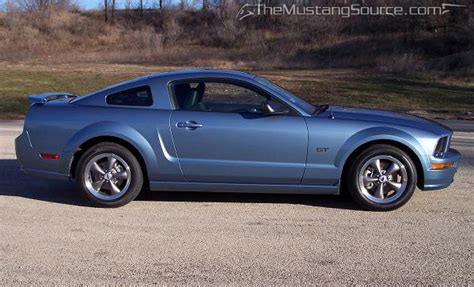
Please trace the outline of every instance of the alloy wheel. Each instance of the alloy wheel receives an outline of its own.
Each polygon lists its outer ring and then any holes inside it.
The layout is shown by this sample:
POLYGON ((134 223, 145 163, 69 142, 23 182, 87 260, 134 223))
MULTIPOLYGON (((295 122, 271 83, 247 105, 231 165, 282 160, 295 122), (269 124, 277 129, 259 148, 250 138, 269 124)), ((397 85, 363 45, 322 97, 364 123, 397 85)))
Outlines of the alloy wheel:
POLYGON ((407 187, 408 176, 406 168, 401 161, 392 156, 386 155, 379 155, 369 159, 364 163, 359 171, 359 183, 358 185, 362 195, 371 201, 380 204, 386 204, 394 202, 403 195, 407 187))
POLYGON ((112 153, 103 153, 92 158, 87 164, 84 171, 85 188, 95 197, 102 200, 114 200, 124 195, 130 187, 131 179, 131 170, 129 164, 124 159, 117 155, 112 153))

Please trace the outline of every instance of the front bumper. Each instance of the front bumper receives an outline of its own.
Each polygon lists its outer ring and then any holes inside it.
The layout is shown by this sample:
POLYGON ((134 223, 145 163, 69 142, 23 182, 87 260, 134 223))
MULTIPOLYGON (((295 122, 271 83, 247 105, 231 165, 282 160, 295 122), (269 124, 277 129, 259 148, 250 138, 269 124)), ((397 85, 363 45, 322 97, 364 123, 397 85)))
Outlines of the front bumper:
POLYGON ((449 149, 445 154, 444 158, 440 158, 430 157, 429 162, 430 160, 431 164, 453 163, 452 167, 441 169, 432 169, 430 168, 424 172, 424 185, 422 189, 427 191, 432 190, 440 189, 448 187, 453 181, 455 173, 456 173, 460 163, 461 155, 457 150, 453 149, 449 149))

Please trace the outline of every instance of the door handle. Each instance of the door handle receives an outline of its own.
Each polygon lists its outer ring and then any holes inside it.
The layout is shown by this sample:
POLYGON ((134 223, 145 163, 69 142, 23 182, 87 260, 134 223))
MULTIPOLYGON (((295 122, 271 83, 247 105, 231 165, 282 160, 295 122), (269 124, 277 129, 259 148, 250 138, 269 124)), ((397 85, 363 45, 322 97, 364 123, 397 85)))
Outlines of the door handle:
POLYGON ((203 127, 203 125, 198 123, 194 121, 188 121, 184 122, 179 122, 175 125, 179 128, 186 128, 188 130, 195 130, 195 129, 203 127))

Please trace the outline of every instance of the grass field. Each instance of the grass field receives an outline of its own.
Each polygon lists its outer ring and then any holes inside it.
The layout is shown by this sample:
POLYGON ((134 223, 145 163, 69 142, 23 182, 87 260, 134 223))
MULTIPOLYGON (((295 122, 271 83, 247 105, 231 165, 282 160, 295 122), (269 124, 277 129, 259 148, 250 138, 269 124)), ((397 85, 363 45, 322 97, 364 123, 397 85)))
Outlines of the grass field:
MULTIPOLYGON (((323 103, 353 106, 363 106, 393 110, 419 113, 431 117, 457 117, 466 113, 474 111, 474 81, 454 81, 421 74, 409 76, 402 76, 391 73, 383 73, 372 71, 348 70, 265 70, 251 72, 264 76, 313 103, 323 103)), ((83 95, 108 85, 139 76, 151 73, 182 68, 173 67, 126 65, 98 64, 56 65, 52 66, 42 65, 0 64, 0 118, 18 118, 25 114, 28 108, 27 98, 30 94, 53 91, 71 92, 83 95)))

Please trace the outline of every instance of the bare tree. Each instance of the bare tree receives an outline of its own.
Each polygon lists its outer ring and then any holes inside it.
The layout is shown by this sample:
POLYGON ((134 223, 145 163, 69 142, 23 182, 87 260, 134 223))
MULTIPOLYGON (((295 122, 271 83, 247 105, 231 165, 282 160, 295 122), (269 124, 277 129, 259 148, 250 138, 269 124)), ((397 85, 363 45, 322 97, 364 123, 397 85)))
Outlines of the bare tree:
POLYGON ((19 4, 24 10, 29 11, 46 11, 49 7, 51 3, 50 4, 50 0, 20 0, 19 3, 19 4))
POLYGON ((186 4, 186 0, 180 0, 179 3, 179 7, 181 10, 185 9, 187 2, 186 4))
POLYGON ((115 5, 116 1, 114 0, 112 0, 111 13, 111 22, 113 25, 114 21, 115 7, 115 5))
POLYGON ((132 1, 130 0, 125 0, 124 3, 124 9, 126 10, 130 10, 132 6, 132 1))
MULTIPOLYGON (((31 12, 42 11, 50 11, 53 7, 57 9, 69 9, 74 7, 73 1, 71 0, 16 0, 16 1, 21 9, 27 11, 31 12)), ((7 1, 8 4, 11 1, 7 1)))
POLYGON ((18 11, 22 7, 20 7, 17 2, 19 1, 11 0, 6 0, 3 5, 0 5, 0 10, 9 13, 18 11))
POLYGON ((104 0, 104 11, 105 23, 109 22, 108 21, 108 0, 104 0))

